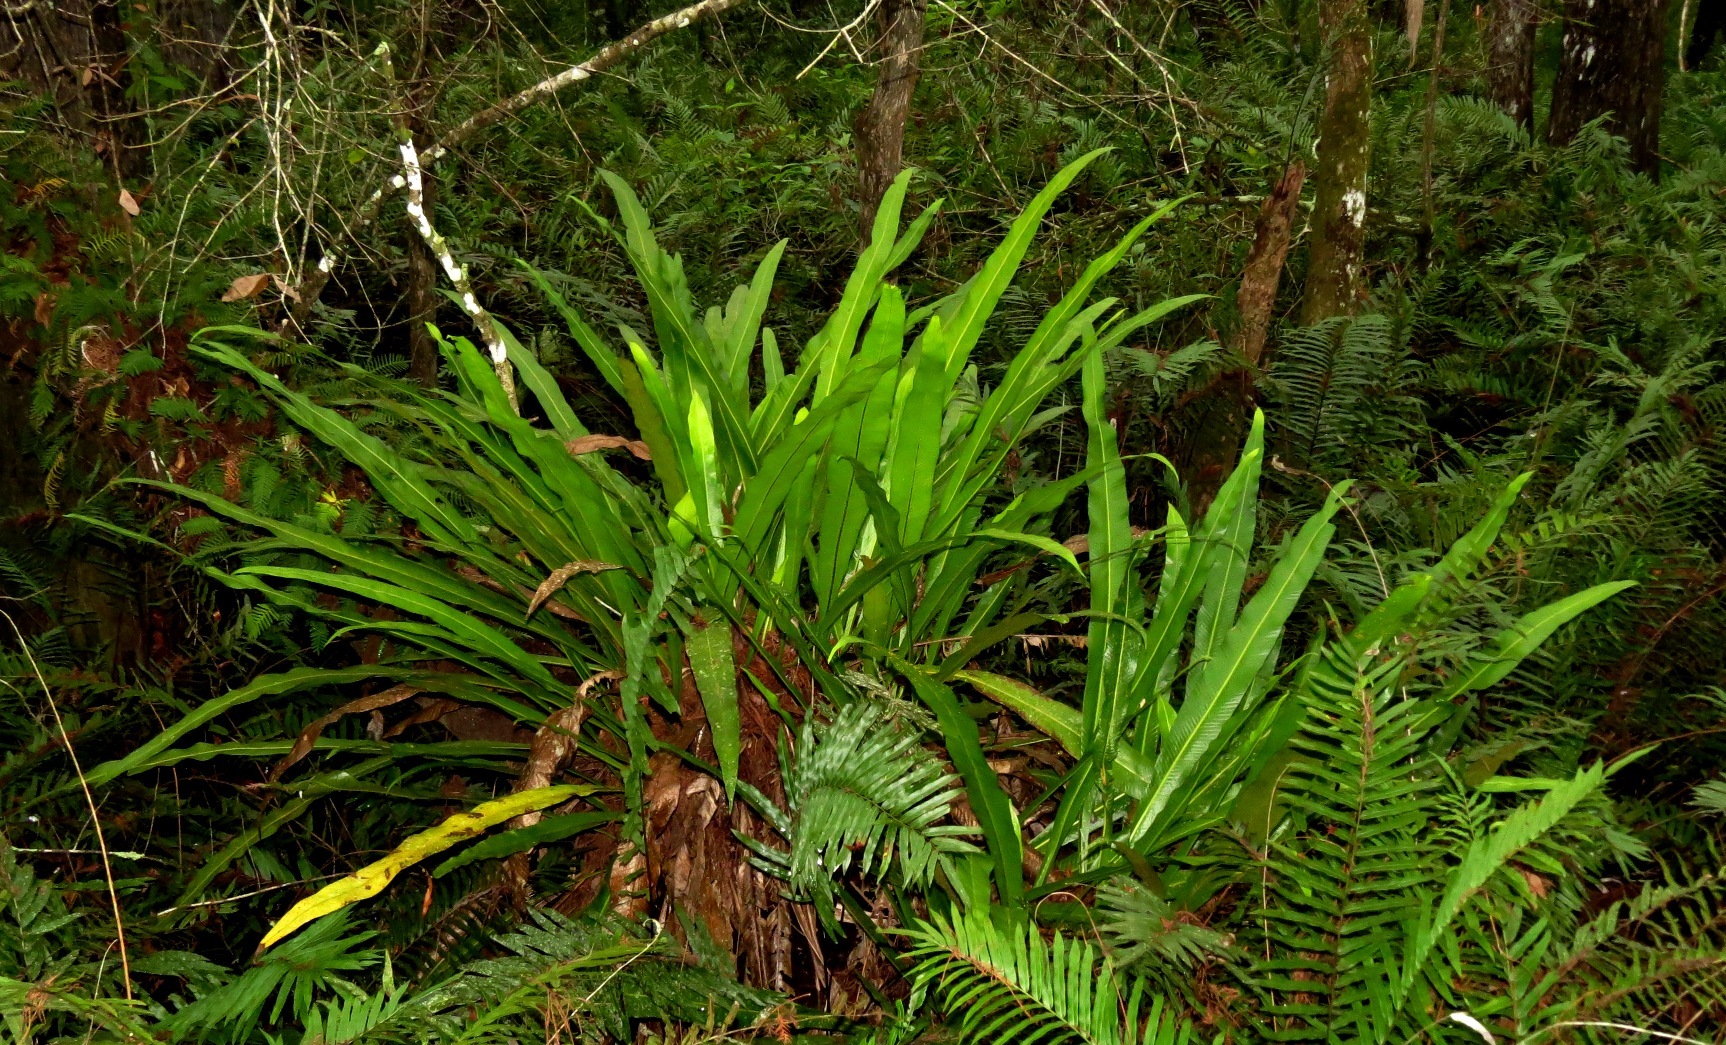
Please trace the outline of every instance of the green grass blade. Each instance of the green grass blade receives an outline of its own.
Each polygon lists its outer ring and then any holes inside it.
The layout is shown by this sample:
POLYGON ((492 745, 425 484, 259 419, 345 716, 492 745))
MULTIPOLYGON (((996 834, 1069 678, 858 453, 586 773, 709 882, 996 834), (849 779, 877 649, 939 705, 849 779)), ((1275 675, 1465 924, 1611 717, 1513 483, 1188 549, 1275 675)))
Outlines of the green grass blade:
POLYGON ((1137 815, 1132 832, 1134 840, 1152 834, 1156 825, 1181 814, 1168 805, 1170 798, 1194 777, 1229 720, 1241 709, 1267 661, 1275 656, 1284 623, 1293 611, 1324 554, 1335 531, 1332 521, 1350 484, 1337 483, 1321 509, 1303 525, 1209 663, 1193 668, 1184 699, 1157 763, 1157 784, 1137 815))
POLYGON ((541 272, 522 260, 521 265, 526 269, 542 293, 564 320, 570 336, 579 345, 605 381, 619 395, 626 394, 619 367, 619 357, 566 299, 552 287, 548 278, 541 272))
POLYGON ((692 622, 686 629, 685 649, 710 727, 712 739, 728 800, 735 794, 741 748, 741 728, 736 667, 734 661, 731 624, 720 614, 709 609, 707 624, 699 625, 692 622))
POLYGON ((944 362, 948 388, 957 380, 995 307, 1014 277, 1044 217, 1056 199, 1088 166, 1108 149, 1093 150, 1069 164, 1056 174, 1014 221, 1007 234, 967 287, 949 323, 944 362))
POLYGON ((470 523, 447 505, 420 476, 418 468, 392 451, 382 441, 362 431, 335 411, 313 404, 308 398, 287 388, 279 379, 258 367, 232 348, 210 342, 194 343, 191 349, 211 359, 245 373, 265 389, 295 423, 340 452, 364 471, 377 489, 397 508, 437 536, 459 543, 474 540, 476 535, 470 523))
POLYGON ((274 566, 249 566, 236 571, 237 575, 261 576, 300 581, 329 588, 432 620, 456 640, 470 646, 474 651, 508 665, 550 692, 563 688, 542 664, 498 630, 440 601, 403 587, 352 575, 274 566))
POLYGON ((505 343, 509 361, 513 364, 523 383, 534 396, 558 436, 566 442, 589 433, 576 417, 553 377, 530 351, 501 322, 493 321, 505 343))
POLYGON ((976 722, 966 714, 951 690, 921 669, 894 657, 893 666, 910 682, 919 699, 934 712, 951 761, 965 783, 969 801, 981 825, 989 853, 995 864, 996 886, 1002 903, 1009 907, 1017 905, 1023 892, 1022 839, 1018 818, 981 748, 976 722))
POLYGON ((421 673, 404 667, 373 664, 336 669, 298 668, 276 674, 262 676, 244 686, 202 703, 194 710, 122 758, 100 764, 85 774, 90 786, 99 786, 131 772, 168 748, 184 736, 234 709, 262 698, 293 692, 316 686, 334 686, 380 678, 401 681, 409 680, 421 673))

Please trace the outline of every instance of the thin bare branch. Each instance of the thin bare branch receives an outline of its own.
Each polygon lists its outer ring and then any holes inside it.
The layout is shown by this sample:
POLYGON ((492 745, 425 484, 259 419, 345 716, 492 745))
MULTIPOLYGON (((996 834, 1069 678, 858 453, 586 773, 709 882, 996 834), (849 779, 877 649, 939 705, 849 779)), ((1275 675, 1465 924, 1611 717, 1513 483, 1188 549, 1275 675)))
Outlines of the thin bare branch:
MULTIPOLYGON (((456 148, 481 131, 576 84, 618 65, 653 40, 707 17, 713 17, 742 4, 746 0, 703 0, 645 24, 624 38, 608 45, 584 62, 569 67, 472 116, 447 133, 418 158, 422 168, 435 165, 456 148)), ((333 246, 325 251, 300 289, 300 300, 294 304, 285 328, 298 328, 330 279, 343 251, 333 246)), ((355 215, 354 230, 368 226, 379 215, 386 193, 407 187, 406 173, 392 177, 385 185, 374 191, 355 215)), ((377 53, 387 57, 388 44, 381 44, 377 53)))

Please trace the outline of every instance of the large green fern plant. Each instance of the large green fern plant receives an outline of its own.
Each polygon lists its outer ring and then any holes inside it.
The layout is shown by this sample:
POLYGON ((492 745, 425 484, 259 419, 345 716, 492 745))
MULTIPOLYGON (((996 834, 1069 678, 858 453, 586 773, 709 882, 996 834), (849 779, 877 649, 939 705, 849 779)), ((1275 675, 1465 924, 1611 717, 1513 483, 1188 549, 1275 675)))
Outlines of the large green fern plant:
MULTIPOLYGON (((1048 310, 992 389, 977 400, 958 395, 974 349, 1053 201, 1097 156, 1093 153, 1061 171, 1018 218, 974 278, 946 297, 911 310, 887 277, 917 246, 935 210, 899 230, 908 173, 893 185, 833 315, 791 360, 764 321, 781 244, 722 307, 696 308, 677 256, 660 248, 630 187, 612 177, 624 245, 651 305, 652 336, 623 327, 614 344, 560 300, 572 334, 632 415, 642 467, 611 465, 604 456, 627 438, 587 429, 536 358, 502 332, 536 422, 517 414, 488 361, 463 337, 443 340, 456 392, 429 395, 353 373, 372 393, 354 402, 323 405, 294 390, 246 354, 252 331, 217 327, 200 333, 194 349, 260 385, 289 422, 355 465, 399 524, 353 535, 324 517, 284 520, 185 486, 168 490, 236 526, 236 540, 206 543, 197 556, 208 571, 241 592, 321 621, 329 638, 375 635, 385 655, 347 668, 295 668, 204 703, 131 754, 92 772, 96 785, 193 757, 283 755, 277 778, 307 753, 373 755, 358 773, 407 757, 502 763, 520 750, 505 742, 394 743, 305 736, 220 749, 193 742, 213 719, 289 693, 386 684, 496 710, 544 736, 568 729, 547 717, 580 705, 579 748, 614 769, 624 795, 626 847, 645 845, 642 808, 649 753, 659 749, 645 701, 661 715, 686 714, 681 678, 691 679, 706 726, 704 751, 681 754, 714 771, 772 824, 788 816, 763 791, 772 767, 739 771, 745 730, 740 693, 755 693, 793 722, 858 699, 841 663, 935 665, 944 639, 972 652, 1013 632, 1025 571, 974 587, 986 561, 1004 546, 1077 567, 1073 554, 1044 534, 1045 521, 1086 475, 1033 487, 1002 504, 995 479, 1016 444, 1051 416, 1044 400, 1082 367, 1189 298, 1126 314, 1092 292, 1157 216, 1143 220, 1048 310)), ((942 728, 988 838, 1003 893, 1016 892, 1018 827, 976 745, 947 707, 942 728)), ((928 850, 900 841, 890 846, 916 880, 926 877, 928 850)), ((948 793, 936 788, 914 824, 932 839, 948 793)), ((278 827, 313 799, 302 794, 273 817, 278 827)))
POLYGON ((1507 755, 1453 768, 1459 726, 1478 693, 1497 684, 1564 623, 1631 585, 1621 582, 1596 586, 1524 616, 1487 642, 1460 670, 1435 685, 1421 667, 1429 638, 1445 615, 1445 603, 1483 560, 1527 476, 1512 483, 1488 517, 1463 537, 1438 564, 1392 592, 1350 631, 1332 638, 1315 654, 1291 691, 1301 726, 1260 786, 1242 795, 1236 818, 1246 840, 1259 846, 1244 874, 1259 894, 1242 926, 1255 940, 1252 981, 1261 997, 1262 1032, 1272 1040, 1383 1042, 1434 1032, 1436 1006, 1484 1020, 1500 1012, 1502 993, 1481 975, 1479 915, 1508 894, 1515 910, 1527 909, 1530 889, 1515 867, 1566 874, 1558 854, 1544 851, 1567 816, 1599 817, 1596 799, 1608 772, 1598 762, 1565 780, 1523 781, 1494 775, 1507 755), (1494 795, 1544 791, 1540 797, 1508 810, 1492 825, 1494 795))

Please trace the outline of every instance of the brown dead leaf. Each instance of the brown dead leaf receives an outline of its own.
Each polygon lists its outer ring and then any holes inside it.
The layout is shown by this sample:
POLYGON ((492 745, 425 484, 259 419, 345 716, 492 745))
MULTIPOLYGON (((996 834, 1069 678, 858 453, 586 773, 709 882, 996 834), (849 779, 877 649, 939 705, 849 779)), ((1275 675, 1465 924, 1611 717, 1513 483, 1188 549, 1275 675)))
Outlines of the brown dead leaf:
POLYGON ((579 574, 599 572, 621 568, 615 565, 596 561, 581 560, 569 563, 555 570, 539 585, 530 602, 525 617, 531 617, 534 612, 567 583, 569 579, 579 574))
POLYGON ((1526 868, 1518 868, 1518 870, 1529 887, 1530 891, 1538 898, 1544 899, 1550 891, 1551 887, 1550 881, 1541 875, 1526 868))
POLYGON ((594 674, 579 684, 577 694, 579 700, 585 700, 590 690, 598 684, 604 681, 620 681, 625 677, 623 671, 616 669, 609 669, 594 674))
POLYGON ((269 283, 272 276, 268 273, 255 273, 235 278, 221 297, 221 302, 231 302, 248 299, 258 295, 269 283))
POLYGON ((140 215, 141 209, 137 201, 129 191, 123 188, 119 192, 117 201, 120 207, 131 216, 136 217, 140 215))
POLYGON ((307 726, 298 736, 291 750, 272 770, 268 779, 272 782, 278 781, 286 771, 310 752, 325 728, 346 715, 354 713, 371 711, 390 706, 417 695, 421 691, 407 684, 401 684, 372 695, 358 698, 343 705, 307 726))
POLYGON ((604 449, 625 448, 634 456, 644 461, 651 460, 651 453, 647 445, 642 441, 629 439, 619 436, 592 434, 576 438, 566 443, 566 449, 573 457, 604 449))
POLYGON ((402 733, 413 726, 434 721, 440 722, 449 714, 467 707, 457 701, 445 698, 438 698, 425 703, 420 710, 414 712, 406 718, 396 723, 383 732, 382 739, 389 739, 402 733))
POLYGON ((228 500, 238 502, 242 492, 242 477, 241 466, 243 458, 242 450, 236 449, 230 451, 223 459, 223 473, 224 495, 228 500))
MULTIPOLYGON (((579 701, 569 707, 553 713, 536 732, 531 742, 526 760, 515 786, 517 793, 548 786, 564 763, 574 754, 585 708, 579 701)), ((515 854, 506 864, 504 873, 518 891, 526 888, 529 864, 527 854, 515 854)), ((509 826, 516 829, 531 827, 540 822, 544 813, 532 810, 515 818, 509 826)))
POLYGON ((276 275, 274 279, 277 287, 283 295, 293 301, 297 302, 301 301, 301 296, 297 288, 286 282, 280 275, 276 275))
POLYGON ((122 357, 122 344, 111 337, 101 336, 87 338, 82 344, 81 353, 85 365, 91 369, 109 375, 117 373, 122 357))
POLYGON ((527 744, 533 739, 533 732, 523 727, 511 717, 489 707, 464 706, 442 713, 437 720, 455 739, 463 741, 485 741, 499 743, 527 744))
POLYGON ((1026 648, 1040 650, 1046 647, 1050 642, 1054 642, 1081 649, 1087 648, 1088 637, 1080 635, 1048 634, 1022 634, 1017 637, 1026 648))
POLYGON ((51 323, 57 303, 57 294, 49 289, 39 293, 35 298, 33 316, 35 322, 43 326, 47 326, 51 323))

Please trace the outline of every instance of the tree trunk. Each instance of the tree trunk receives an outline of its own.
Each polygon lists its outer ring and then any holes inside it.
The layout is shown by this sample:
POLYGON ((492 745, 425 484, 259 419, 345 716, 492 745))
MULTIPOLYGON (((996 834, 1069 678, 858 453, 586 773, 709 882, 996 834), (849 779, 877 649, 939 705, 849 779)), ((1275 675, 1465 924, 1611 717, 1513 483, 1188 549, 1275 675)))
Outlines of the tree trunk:
POLYGON ((1366 297, 1362 270, 1370 141, 1371 37, 1364 0, 1322 0, 1319 20, 1329 54, 1324 107, 1319 123, 1309 263, 1301 322, 1311 324, 1336 315, 1352 313, 1366 297))
POLYGON ((1 4, 7 15, 0 18, 0 79, 20 82, 53 101, 61 130, 97 152, 122 183, 144 169, 143 128, 125 93, 130 80, 130 29, 118 0, 63 0, 57 3, 1 4))
POLYGON ((98 149, 108 153, 117 179, 123 181, 137 175, 143 168, 144 155, 137 147, 139 133, 125 95, 130 78, 129 66, 130 48, 118 0, 98 0, 90 5, 92 51, 88 58, 90 71, 87 89, 98 149))
POLYGON ((627 32, 631 21, 632 8, 634 7, 630 0, 604 0, 604 11, 607 36, 611 39, 617 39, 627 32))
POLYGON ((1628 141, 1632 165, 1645 173, 1657 173, 1666 30, 1664 0, 1566 0, 1560 66, 1555 84, 1548 138, 1554 144, 1566 144, 1591 120, 1610 113, 1606 127, 1628 141))
POLYGON ((1221 375, 1206 398, 1204 412, 1193 429, 1183 471, 1188 478, 1189 501, 1194 520, 1201 518, 1239 454, 1252 409, 1255 375, 1263 369, 1264 353, 1285 260, 1291 244, 1305 173, 1305 166, 1297 160, 1282 176, 1263 202, 1255 227, 1255 237, 1243 269, 1236 297, 1237 322, 1231 337, 1231 346, 1249 367, 1221 375))
POLYGON ((876 211, 884 194, 902 167, 905 128, 909 117, 914 90, 920 74, 920 61, 926 0, 883 0, 878 14, 880 30, 877 43, 878 74, 874 94, 857 118, 856 135, 860 181, 861 227, 863 242, 867 246, 876 211))
POLYGON ((1305 165, 1297 160, 1284 173, 1263 202, 1255 227, 1255 237, 1244 267, 1236 300, 1239 323, 1235 337, 1235 348, 1250 366, 1260 369, 1285 260, 1293 238, 1294 224, 1306 175, 1305 165))
POLYGON ((1536 37, 1539 21, 1538 0, 1493 0, 1488 33, 1489 63, 1489 93, 1491 100, 1523 127, 1531 126, 1533 113, 1536 37))

